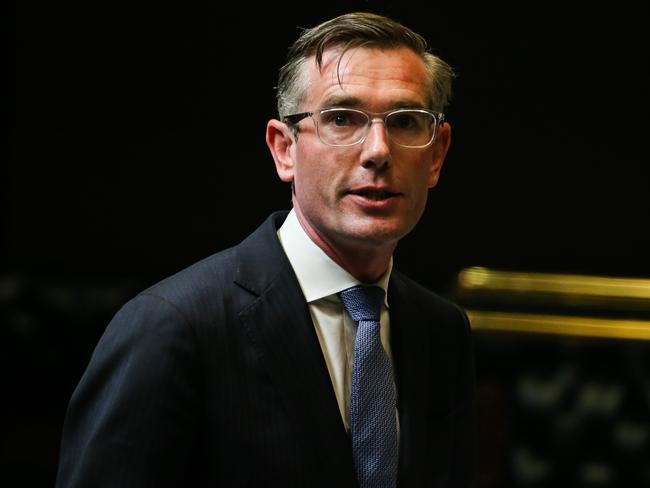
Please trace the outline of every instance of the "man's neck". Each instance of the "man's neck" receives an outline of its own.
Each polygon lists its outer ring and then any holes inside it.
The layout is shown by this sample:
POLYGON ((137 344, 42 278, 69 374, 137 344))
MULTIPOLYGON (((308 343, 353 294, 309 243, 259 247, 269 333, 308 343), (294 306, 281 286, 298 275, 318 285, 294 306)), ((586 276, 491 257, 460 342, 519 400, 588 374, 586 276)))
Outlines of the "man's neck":
POLYGON ((309 238, 331 259, 357 279, 364 283, 375 283, 387 271, 395 245, 389 245, 381 247, 375 246, 360 247, 341 244, 335 245, 326 239, 313 228, 301 212, 298 206, 294 207, 298 221, 309 238))

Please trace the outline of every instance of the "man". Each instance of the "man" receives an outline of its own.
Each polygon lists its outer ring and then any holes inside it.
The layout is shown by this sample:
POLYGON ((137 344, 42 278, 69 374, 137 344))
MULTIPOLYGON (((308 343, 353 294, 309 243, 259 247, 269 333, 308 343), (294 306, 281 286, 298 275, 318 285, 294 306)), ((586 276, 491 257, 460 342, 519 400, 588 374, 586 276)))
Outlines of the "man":
POLYGON ((399 240, 415 226, 425 207, 428 190, 436 185, 450 142, 450 127, 441 114, 450 96, 452 69, 427 51, 423 38, 396 22, 373 14, 351 13, 304 31, 291 49, 278 84, 279 119, 268 121, 266 138, 281 181, 291 183, 293 210, 272 214, 262 226, 239 245, 208 258, 141 293, 122 308, 108 326, 71 401, 65 423, 57 487, 130 487, 197 486, 260 487, 448 486, 455 488, 472 485, 474 465, 473 363, 469 325, 463 311, 392 269, 392 254, 399 240), (355 318, 354 304, 365 303, 367 290, 374 290, 376 316, 355 318), (362 360, 365 340, 373 356, 362 360))

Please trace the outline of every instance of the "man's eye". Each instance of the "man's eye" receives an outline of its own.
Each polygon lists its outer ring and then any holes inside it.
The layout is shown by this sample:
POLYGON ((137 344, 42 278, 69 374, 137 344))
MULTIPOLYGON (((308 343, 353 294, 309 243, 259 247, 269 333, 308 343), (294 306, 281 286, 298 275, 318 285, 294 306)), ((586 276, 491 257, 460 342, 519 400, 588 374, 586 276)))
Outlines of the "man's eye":
POLYGON ((350 121, 350 117, 346 114, 340 113, 335 115, 334 120, 334 124, 338 126, 342 126, 349 125, 350 121))
POLYGON ((340 128, 349 127, 357 127, 365 125, 367 122, 367 117, 361 112, 358 113, 354 111, 342 110, 331 110, 333 111, 328 111, 322 114, 321 122, 328 126, 340 128))
POLYGON ((417 125, 415 120, 413 116, 409 114, 399 114, 394 117, 391 124, 394 128, 401 129, 406 129, 413 128, 417 125))

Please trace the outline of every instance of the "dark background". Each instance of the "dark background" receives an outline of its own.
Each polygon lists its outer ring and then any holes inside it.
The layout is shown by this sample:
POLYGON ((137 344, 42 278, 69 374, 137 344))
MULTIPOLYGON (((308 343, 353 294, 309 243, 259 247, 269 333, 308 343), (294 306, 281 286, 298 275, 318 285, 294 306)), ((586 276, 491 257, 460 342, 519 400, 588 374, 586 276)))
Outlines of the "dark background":
POLYGON ((62 418, 69 398, 106 323, 121 304, 139 290, 209 254, 239 242, 273 210, 289 207, 289 189, 278 180, 264 138, 266 121, 275 115, 274 88, 277 70, 299 30, 346 11, 368 10, 393 16, 426 36, 435 51, 459 72, 449 116, 454 140, 438 188, 432 191, 429 206, 418 228, 403 240, 396 254, 396 265, 433 289, 445 294, 460 269, 473 264, 508 269, 650 277, 648 250, 648 84, 647 17, 643 2, 619 2, 568 8, 569 3, 457 4, 376 1, 322 2, 280 2, 259 6, 247 3, 227 7, 216 2, 40 2, 10 2, 8 9, 8 82, 9 162, 2 171, 2 266, 0 280, 3 387, 3 475, 36 487, 53 484, 62 418))

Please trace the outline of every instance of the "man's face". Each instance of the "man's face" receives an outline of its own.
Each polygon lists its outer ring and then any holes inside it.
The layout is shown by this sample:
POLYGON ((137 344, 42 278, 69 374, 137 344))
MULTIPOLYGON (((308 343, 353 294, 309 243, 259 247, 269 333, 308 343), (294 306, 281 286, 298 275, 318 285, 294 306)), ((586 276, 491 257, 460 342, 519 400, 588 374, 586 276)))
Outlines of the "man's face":
MULTIPOLYGON (((365 140, 360 144, 344 147, 327 146, 319 139, 314 121, 308 118, 300 122, 300 133, 290 152, 292 166, 283 179, 293 181, 295 188, 294 205, 309 231, 336 249, 391 248, 413 228, 423 213, 429 188, 435 186, 449 142, 449 126, 439 127, 435 142, 431 146, 415 149, 398 146, 389 139, 382 122, 373 122, 365 140)), ((429 88, 424 63, 415 53, 405 48, 382 50, 370 48, 359 48, 347 51, 339 62, 340 50, 325 51, 321 72, 312 61, 306 64, 310 84, 302 110, 313 111, 333 106, 354 108, 377 113, 404 107, 428 108, 429 88)))

